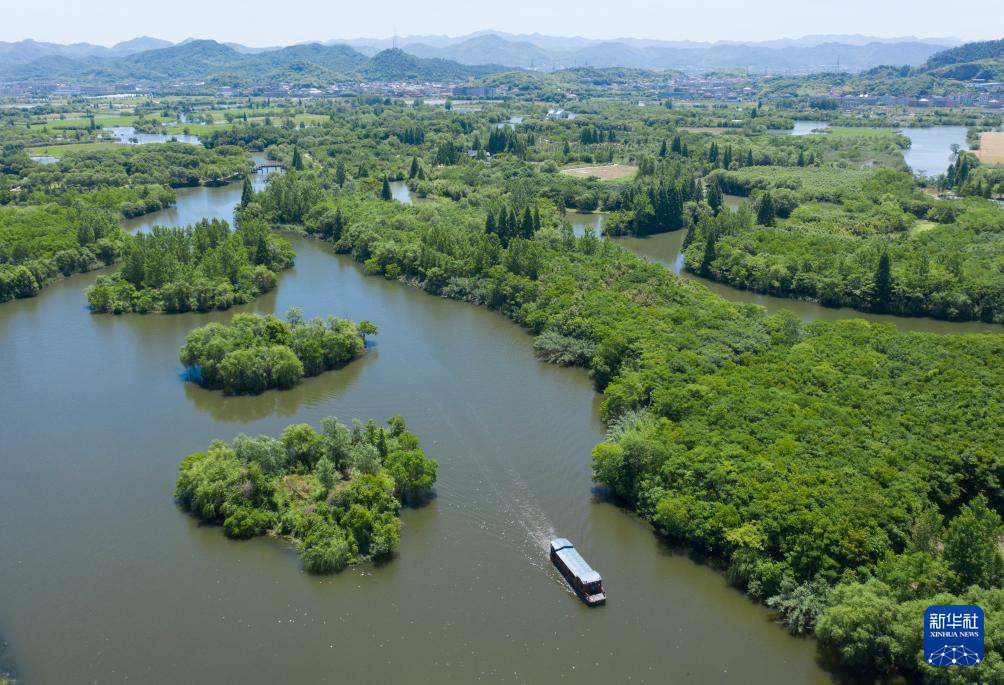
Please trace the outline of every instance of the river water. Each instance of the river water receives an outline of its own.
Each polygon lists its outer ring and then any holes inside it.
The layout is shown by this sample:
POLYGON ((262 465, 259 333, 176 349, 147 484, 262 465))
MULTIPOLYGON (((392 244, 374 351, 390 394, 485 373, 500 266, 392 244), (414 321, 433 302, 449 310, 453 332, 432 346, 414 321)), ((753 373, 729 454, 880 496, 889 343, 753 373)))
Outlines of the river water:
MULTIPOLYGON (((602 436, 597 397, 584 371, 542 364, 533 356, 530 336, 498 314, 373 277, 320 243, 293 236, 297 265, 281 277, 277 290, 244 307, 216 314, 97 316, 89 314, 83 292, 98 274, 83 274, 54 283, 37 297, 0 305, 0 417, 0 628, 18 677, 27 683, 378 683, 565 682, 823 683, 830 679, 817 665, 814 642, 792 639, 760 608, 729 587, 722 575, 660 544, 647 524, 593 495, 589 450, 602 436), (294 548, 273 540, 229 541, 218 527, 200 525, 179 509, 171 496, 179 460, 217 438, 230 439, 240 432, 277 435, 290 422, 318 423, 323 416, 382 418, 401 413, 441 466, 436 499, 422 509, 404 511, 400 554, 387 565, 359 565, 338 576, 319 578, 301 572, 294 548), (228 398, 184 382, 177 353, 191 327, 230 318, 236 311, 281 312, 296 305, 308 314, 372 319, 380 328, 377 344, 362 359, 341 370, 306 380, 294 390, 228 398), (551 535, 569 536, 605 578, 609 605, 591 611, 570 593, 545 556, 551 535)), ((228 218, 241 192, 238 185, 180 190, 177 208, 129 222, 131 228, 190 221, 206 214, 228 218)))
POLYGON ((924 128, 903 128, 898 131, 911 140, 911 147, 903 152, 906 163, 914 173, 926 176, 934 176, 945 173, 952 160, 952 146, 956 145, 962 150, 968 149, 967 136, 967 128, 963 126, 936 126, 924 128))
POLYGON ((730 301, 757 304, 772 312, 787 310, 793 311, 806 321, 858 318, 874 322, 894 324, 901 331, 933 332, 942 334, 961 333, 1004 333, 1004 327, 998 324, 975 322, 950 322, 921 317, 903 317, 865 313, 849 308, 831 308, 812 301, 777 297, 736 288, 726 284, 703 278, 685 270, 681 250, 685 232, 677 231, 642 238, 634 237, 616 238, 617 242, 634 253, 661 264, 683 278, 700 282, 713 292, 730 301))

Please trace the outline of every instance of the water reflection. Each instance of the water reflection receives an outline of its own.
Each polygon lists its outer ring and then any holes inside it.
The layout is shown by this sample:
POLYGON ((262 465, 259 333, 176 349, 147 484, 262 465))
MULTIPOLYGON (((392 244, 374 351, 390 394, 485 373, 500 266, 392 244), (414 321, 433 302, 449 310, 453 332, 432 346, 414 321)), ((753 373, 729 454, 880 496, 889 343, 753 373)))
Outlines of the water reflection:
POLYGON ((87 274, 55 282, 36 298, 0 305, 0 417, 0 521, 19 521, 17 526, 0 526, 0 585, 0 613, 24 682, 138 681, 152 685, 191 681, 191 663, 198 663, 200 682, 288 683, 291 662, 303 682, 388 682, 417 680, 447 684, 513 678, 520 681, 647 682, 680 672, 703 684, 729 681, 822 683, 829 679, 816 665, 814 642, 795 640, 711 569, 653 543, 652 526, 593 496, 589 452, 604 433, 587 373, 540 363, 524 330, 498 314, 363 274, 362 267, 318 242, 292 237, 298 260, 273 293, 241 308, 208 314, 100 316, 88 314, 82 291, 97 275, 87 274), (272 540, 228 541, 217 527, 198 526, 171 498, 180 458, 238 433, 278 435, 289 422, 318 423, 323 416, 383 418, 401 413, 440 466, 438 498, 422 509, 404 511, 400 554, 386 566, 361 565, 328 579, 305 576, 291 547, 272 540), (281 311, 299 305, 306 314, 372 319, 380 328, 379 347, 347 367, 306 381, 290 392, 231 398, 180 381, 178 351, 191 327, 246 311, 281 311), (546 538, 558 532, 572 539, 606 579, 612 602, 597 613, 569 594, 546 557, 546 538))
POLYGON ((410 189, 405 181, 391 181, 389 184, 392 196, 393 199, 405 204, 413 204, 413 202, 410 189))
POLYGON ((602 236, 602 228, 605 215, 599 212, 593 213, 571 212, 566 212, 564 218, 571 223, 575 236, 581 236, 585 235, 586 229, 591 228, 596 237, 602 236))
POLYGON ((250 423, 272 416, 286 417, 295 415, 303 408, 315 407, 331 401, 358 381, 368 365, 377 363, 379 356, 378 348, 368 348, 364 355, 345 366, 313 377, 303 379, 299 384, 287 390, 270 390, 258 395, 227 395, 220 391, 206 389, 193 382, 181 380, 186 398, 199 410, 207 412, 217 421, 231 423, 250 423))

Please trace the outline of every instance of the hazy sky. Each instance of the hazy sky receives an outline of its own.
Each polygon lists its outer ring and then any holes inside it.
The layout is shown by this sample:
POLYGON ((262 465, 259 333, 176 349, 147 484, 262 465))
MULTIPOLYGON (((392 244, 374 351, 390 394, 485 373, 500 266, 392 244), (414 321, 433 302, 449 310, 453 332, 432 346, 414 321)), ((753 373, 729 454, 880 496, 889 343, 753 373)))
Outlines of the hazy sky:
POLYGON ((840 0, 836 2, 773 0, 652 1, 648 0, 580 0, 576 2, 525 0, 485 3, 474 0, 372 0, 367 2, 336 0, 300 0, 292 3, 269 0, 173 0, 169 2, 137 2, 133 0, 4 0, 0 16, 0 40, 13 41, 29 38, 57 42, 90 42, 108 45, 143 34, 175 41, 192 37, 241 42, 252 46, 281 45, 304 41, 338 38, 391 36, 395 23, 398 35, 437 34, 458 35, 484 29, 556 35, 578 35, 595 38, 638 37, 671 40, 756 40, 824 33, 856 33, 879 36, 953 36, 968 40, 1004 37, 1001 0, 963 0, 953 3, 931 0, 840 0))

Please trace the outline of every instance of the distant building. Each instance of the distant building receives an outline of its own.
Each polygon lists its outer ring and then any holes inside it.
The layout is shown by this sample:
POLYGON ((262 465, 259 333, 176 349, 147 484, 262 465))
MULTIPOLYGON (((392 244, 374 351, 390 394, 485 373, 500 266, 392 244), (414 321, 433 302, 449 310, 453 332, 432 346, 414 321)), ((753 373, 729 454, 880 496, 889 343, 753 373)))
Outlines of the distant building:
POLYGON ((550 120, 567 119, 575 119, 576 114, 560 108, 551 108, 548 112, 544 119, 550 120))
POLYGON ((495 97, 497 88, 489 86, 459 86, 452 89, 452 95, 456 98, 488 98, 495 97))

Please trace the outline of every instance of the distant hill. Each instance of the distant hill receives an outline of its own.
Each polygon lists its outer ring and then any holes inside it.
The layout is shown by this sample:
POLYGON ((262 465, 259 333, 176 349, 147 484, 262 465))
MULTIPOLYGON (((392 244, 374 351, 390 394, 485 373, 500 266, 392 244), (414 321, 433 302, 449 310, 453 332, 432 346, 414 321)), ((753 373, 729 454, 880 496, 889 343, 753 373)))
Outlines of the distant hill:
POLYGON ((137 38, 115 44, 108 50, 115 55, 124 56, 148 50, 170 47, 173 44, 169 41, 146 36, 142 36, 137 38))
MULTIPOLYGON (((708 42, 621 38, 611 40, 481 31, 463 36, 436 35, 325 41, 320 48, 340 48, 342 55, 324 53, 315 42, 286 47, 251 47, 235 43, 219 43, 189 38, 177 44, 155 38, 142 37, 107 47, 83 43, 64 45, 27 40, 14 43, 0 42, 0 78, 19 73, 12 65, 26 65, 44 57, 115 59, 157 50, 211 43, 230 49, 242 56, 271 54, 275 57, 253 66, 280 72, 289 67, 293 74, 323 76, 325 72, 362 68, 357 56, 374 57, 382 51, 395 48, 418 58, 446 60, 469 66, 494 65, 515 68, 559 69, 577 67, 613 67, 699 71, 735 67, 775 73, 792 72, 819 72, 836 69, 857 72, 888 64, 920 66, 937 53, 961 45, 955 38, 880 38, 858 35, 816 35, 756 42, 732 41, 708 42)), ((170 74, 175 78, 188 78, 204 72, 204 55, 194 54, 199 64, 190 68, 169 60, 171 53, 163 53, 152 62, 142 61, 145 78, 154 78, 153 74, 170 74)), ((24 72, 45 75, 50 68, 59 67, 59 77, 78 77, 85 73, 112 73, 118 68, 114 63, 98 69, 93 63, 74 67, 58 61, 37 64, 24 72)), ((436 73, 456 73, 440 64, 425 65, 415 72, 416 65, 398 56, 390 60, 417 79, 436 73)), ((217 56, 225 72, 238 66, 248 66, 231 55, 222 53, 217 56)), ((119 73, 119 78, 140 78, 138 74, 119 73)), ((379 62, 369 73, 380 71, 379 62)), ((965 60, 982 59, 972 55, 965 60)))
POLYGON ((960 63, 977 61, 989 59, 999 59, 1004 58, 1004 40, 967 43, 957 47, 939 52, 930 58, 927 63, 928 68, 937 68, 960 63))
POLYGON ((925 72, 942 78, 966 81, 974 79, 995 80, 1004 80, 1004 40, 969 43, 937 53, 928 60, 925 66, 925 72))
POLYGON ((386 50, 369 57, 345 45, 301 44, 273 50, 245 52, 211 40, 188 40, 179 44, 140 52, 123 57, 97 57, 86 53, 81 56, 50 54, 25 62, 0 58, 0 80, 53 79, 77 82, 162 81, 180 80, 210 82, 216 85, 239 85, 277 81, 299 84, 320 85, 343 79, 358 78, 395 81, 457 81, 505 70, 503 66, 465 65, 442 59, 425 59, 397 50, 386 50))
MULTIPOLYGON (((821 35, 756 42, 728 41, 715 42, 671 41, 631 38, 600 40, 577 37, 557 37, 538 34, 507 34, 490 30, 453 38, 442 36, 413 36, 395 39, 395 43, 406 52, 422 57, 447 59, 466 64, 495 64, 523 68, 566 68, 579 66, 703 70, 737 67, 777 72, 790 71, 823 71, 839 64, 842 70, 860 71, 884 64, 921 65, 937 51, 960 44, 955 38, 876 38, 858 35, 821 35)), ((363 52, 391 47, 392 39, 353 39, 344 42, 363 52)))
POLYGON ((731 43, 701 44, 670 44, 651 41, 571 41, 564 44, 576 46, 568 49, 547 48, 525 40, 509 40, 496 34, 485 34, 456 43, 438 47, 427 43, 410 43, 403 46, 404 51, 423 57, 447 59, 466 64, 496 63, 512 67, 564 68, 580 66, 662 69, 708 70, 734 67, 773 71, 821 71, 838 67, 850 71, 860 71, 884 64, 920 65, 945 46, 922 41, 854 43, 827 42, 807 45, 778 42, 772 45, 731 43))
POLYGON ((149 37, 141 37, 119 43, 110 48, 87 43, 63 44, 40 42, 29 39, 16 42, 0 42, 0 64, 25 63, 44 57, 52 56, 73 58, 86 57, 121 57, 147 50, 171 46, 171 42, 149 37))
POLYGON ((115 65, 121 78, 129 78, 156 79, 200 78, 213 73, 240 69, 250 58, 225 45, 209 40, 196 40, 178 45, 139 53, 128 57, 115 65))
POLYGON ((913 97, 920 97, 965 92, 973 79, 982 79, 988 81, 1004 81, 1004 40, 963 44, 931 55, 923 64, 912 66, 907 64, 897 65, 890 60, 887 64, 854 74, 840 73, 820 73, 806 79, 772 79, 765 92, 776 94, 822 95, 833 92, 841 94, 871 93, 913 97))
POLYGON ((408 54, 400 49, 394 48, 377 53, 358 69, 360 74, 373 80, 440 81, 452 81, 475 77, 506 70, 505 67, 494 65, 464 65, 454 61, 435 58, 427 59, 408 54))
POLYGON ((538 67, 551 67, 553 60, 552 53, 529 42, 509 41, 494 34, 486 34, 444 47, 438 47, 424 43, 412 43, 403 48, 406 52, 419 57, 448 59, 464 64, 477 64, 492 63, 521 68, 538 67))

